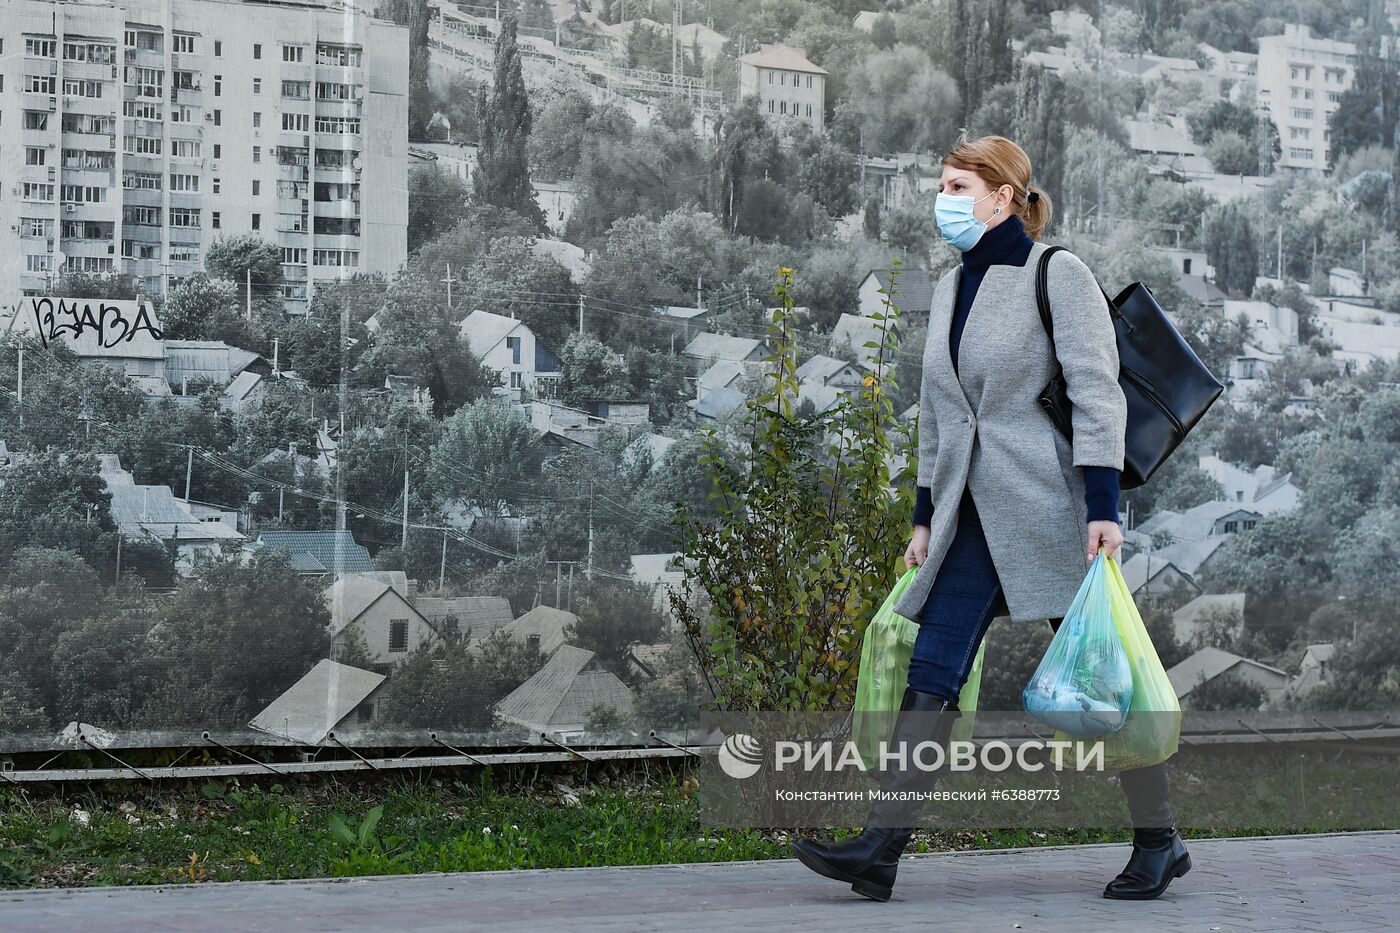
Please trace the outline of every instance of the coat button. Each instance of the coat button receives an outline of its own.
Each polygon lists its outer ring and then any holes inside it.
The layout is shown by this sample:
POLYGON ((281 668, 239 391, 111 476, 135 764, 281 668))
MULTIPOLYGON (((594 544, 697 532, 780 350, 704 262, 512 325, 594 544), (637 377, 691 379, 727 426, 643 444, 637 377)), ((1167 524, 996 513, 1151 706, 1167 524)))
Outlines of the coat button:
POLYGON ((964 416, 963 420, 965 424, 970 424, 972 420, 970 416, 964 416))

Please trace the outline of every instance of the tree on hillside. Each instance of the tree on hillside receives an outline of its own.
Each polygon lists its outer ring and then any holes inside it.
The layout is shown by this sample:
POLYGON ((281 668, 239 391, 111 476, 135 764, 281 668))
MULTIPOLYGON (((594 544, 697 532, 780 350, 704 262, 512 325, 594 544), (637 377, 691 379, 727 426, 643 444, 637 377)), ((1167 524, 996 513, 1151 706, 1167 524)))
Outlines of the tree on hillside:
POLYGON ((266 309, 281 309, 280 285, 283 279, 281 249, 254 232, 216 239, 210 247, 205 258, 206 269, 211 276, 232 282, 236 289, 239 306, 245 306, 248 301, 248 288, 252 288, 252 302, 266 309))
POLYGON ((529 178, 528 151, 532 117, 517 42, 517 24, 513 15, 503 19, 496 47, 493 85, 489 96, 483 91, 478 98, 477 109, 481 135, 478 163, 473 175, 473 196, 478 203, 494 205, 512 210, 529 220, 541 233, 547 230, 543 213, 539 207, 529 178))
POLYGON ((409 139, 426 139, 426 128, 433 115, 433 101, 428 81, 429 59, 428 28, 432 13, 427 0, 382 0, 374 15, 409 28, 409 139))
POLYGON ((1208 262, 1215 267, 1217 285, 1231 294, 1247 297, 1252 293, 1258 273, 1259 261, 1256 238, 1248 217, 1238 205, 1226 204, 1209 214, 1204 233, 1208 262))

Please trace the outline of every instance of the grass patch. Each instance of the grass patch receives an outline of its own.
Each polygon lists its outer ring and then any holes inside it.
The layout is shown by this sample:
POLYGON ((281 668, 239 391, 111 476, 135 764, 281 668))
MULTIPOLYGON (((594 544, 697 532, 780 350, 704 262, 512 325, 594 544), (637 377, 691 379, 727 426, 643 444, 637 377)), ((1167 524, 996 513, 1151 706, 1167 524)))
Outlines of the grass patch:
MULTIPOLYGON (((336 877, 377 874, 681 863, 788 857, 787 830, 712 829, 700 820, 693 775, 681 765, 574 765, 547 771, 532 767, 455 772, 303 778, 283 781, 244 778, 208 784, 111 782, 68 787, 0 788, 0 886, 9 888, 336 877)), ((1393 792, 1393 756, 1376 754, 1340 760, 1335 751, 1292 748, 1235 753, 1183 751, 1172 760, 1173 796, 1179 813, 1194 817, 1187 825, 1231 825, 1235 829, 1188 833, 1193 837, 1400 826, 1400 804, 1393 792), (1312 798, 1307 814, 1294 809, 1299 794, 1312 798)), ((1011 829, 919 831, 910 852, 1128 841, 1129 829, 1011 829)))

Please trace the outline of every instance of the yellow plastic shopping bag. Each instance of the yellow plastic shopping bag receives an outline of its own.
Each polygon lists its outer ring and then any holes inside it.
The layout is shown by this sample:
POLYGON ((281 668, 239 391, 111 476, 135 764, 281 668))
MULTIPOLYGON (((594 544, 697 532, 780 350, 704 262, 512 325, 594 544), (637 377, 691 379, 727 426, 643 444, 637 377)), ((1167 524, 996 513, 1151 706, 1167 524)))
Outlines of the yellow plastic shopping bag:
MULTIPOLYGON (((873 769, 878 759, 880 744, 892 735, 907 683, 908 672, 919 625, 894 611, 894 607, 917 574, 918 568, 913 566, 903 573, 865 630, 862 645, 850 738, 867 769, 873 769)), ((955 721, 952 740, 970 740, 973 718, 979 693, 985 650, 984 638, 959 696, 959 709, 965 714, 955 721)))
MULTIPOLYGON (((1123 728, 1103 739, 1103 765, 1105 770, 1121 770, 1152 765, 1164 761, 1178 750, 1182 713, 1178 700, 1115 559, 1109 558, 1105 562, 1114 622, 1126 652, 1133 677, 1132 698, 1123 728)), ((1077 766, 1081 742, 1086 756, 1093 754, 1090 740, 1077 740, 1057 730, 1055 740, 1069 742, 1071 751, 1065 758, 1065 767, 1077 766)))

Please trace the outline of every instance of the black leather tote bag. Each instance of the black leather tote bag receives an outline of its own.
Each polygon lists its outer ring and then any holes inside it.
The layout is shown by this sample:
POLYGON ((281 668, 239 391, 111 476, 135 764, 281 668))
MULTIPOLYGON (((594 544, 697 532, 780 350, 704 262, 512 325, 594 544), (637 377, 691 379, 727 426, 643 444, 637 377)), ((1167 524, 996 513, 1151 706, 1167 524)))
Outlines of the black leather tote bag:
MULTIPOLYGON (((1175 327, 1146 284, 1136 281, 1111 300, 1104 291, 1113 320, 1120 363, 1119 383, 1127 401, 1126 447, 1120 489, 1131 489, 1144 484, 1177 447, 1223 391, 1223 384, 1212 374, 1175 327)), ((1056 372, 1038 398, 1058 430, 1072 440, 1071 404, 1058 358, 1056 372)), ((1042 252, 1037 270, 1036 296, 1039 315, 1053 346, 1053 325, 1048 305, 1047 270, 1049 257, 1065 247, 1053 246, 1042 252)))

